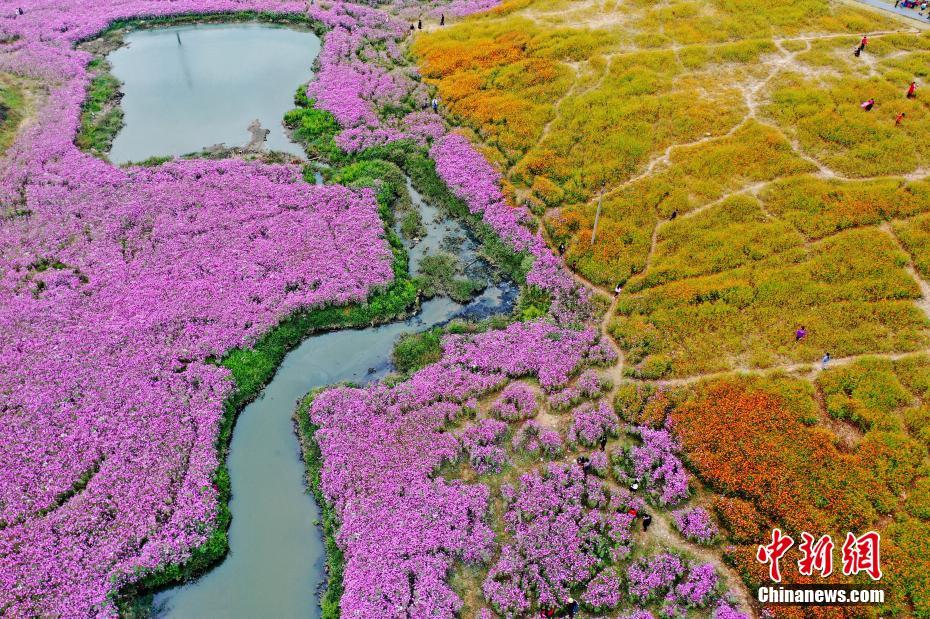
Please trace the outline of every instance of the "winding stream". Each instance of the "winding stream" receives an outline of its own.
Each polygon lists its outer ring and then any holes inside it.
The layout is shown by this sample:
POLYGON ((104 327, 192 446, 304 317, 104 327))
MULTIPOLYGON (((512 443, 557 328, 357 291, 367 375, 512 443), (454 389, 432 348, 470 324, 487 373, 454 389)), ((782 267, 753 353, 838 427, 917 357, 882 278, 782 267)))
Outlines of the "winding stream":
MULTIPOLYGON (((292 419, 297 401, 314 388, 344 381, 362 383, 383 377, 391 370, 390 355, 399 335, 443 324, 456 316, 477 319, 512 310, 518 290, 510 284, 489 281, 487 266, 477 257, 477 246, 464 227, 425 202, 408 183, 414 209, 419 209, 427 234, 409 247, 411 271, 415 274, 423 257, 440 249, 458 255, 471 279, 483 279, 488 286, 480 296, 464 306, 441 297, 426 302, 417 315, 405 321, 372 328, 324 333, 310 337, 288 355, 260 397, 243 410, 234 429, 228 460, 232 488, 230 553, 221 564, 196 582, 156 594, 153 609, 157 617, 278 618, 319 617, 316 593, 324 579, 324 554, 317 505, 305 486, 305 472, 292 419)), ((114 74, 124 82, 125 127, 114 143, 111 159, 116 162, 137 161, 154 155, 183 154, 220 142, 238 146, 247 140, 246 125, 258 116, 266 129, 280 128, 280 119, 291 104, 293 90, 310 77, 309 65, 319 50, 319 40, 310 33, 256 24, 233 24, 136 31, 125 36, 129 45, 109 55, 114 74), (258 78, 253 72, 264 65, 277 69, 258 78), (210 122, 194 119, 205 109, 210 110, 210 122), (245 70, 245 56, 261 60, 245 70)), ((281 133, 282 141, 269 136, 269 148, 303 153, 281 133)))

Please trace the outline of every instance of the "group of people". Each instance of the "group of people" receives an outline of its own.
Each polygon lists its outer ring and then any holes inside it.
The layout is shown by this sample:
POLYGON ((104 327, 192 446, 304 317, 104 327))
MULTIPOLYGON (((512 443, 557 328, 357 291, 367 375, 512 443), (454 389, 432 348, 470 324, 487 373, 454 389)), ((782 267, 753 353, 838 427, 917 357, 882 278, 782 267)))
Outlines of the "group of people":
MULTIPOLYGON (((795 332, 795 343, 798 343, 804 340, 808 336, 808 331, 805 326, 801 325, 795 332)), ((832 356, 830 352, 826 352, 821 360, 821 365, 822 369, 826 369, 829 363, 832 359, 832 356)))
MULTIPOLYGON (((419 18, 416 24, 411 24, 410 29, 411 32, 418 30, 423 30, 423 25, 422 18, 419 18)), ((440 18, 439 25, 444 27, 445 22, 445 18, 444 13, 441 13, 440 18)))
MULTIPOLYGON (((906 98, 911 99, 916 97, 916 93, 917 85, 915 81, 912 81, 909 86, 906 93, 906 98)), ((875 105, 875 98, 870 98, 861 103, 860 107, 865 111, 871 111, 875 105)), ((900 126, 905 117, 905 112, 900 112, 895 119, 895 126, 900 126)))
POLYGON ((541 609, 540 617, 548 619, 558 617, 565 617, 574 618, 579 610, 579 604, 573 597, 569 597, 564 606, 561 610, 551 607, 545 607, 541 609))
MULTIPOLYGON (((855 57, 860 57, 862 52, 868 44, 868 35, 864 35, 854 51, 855 57)), ((915 98, 917 87, 916 81, 912 81, 907 89, 906 96, 909 99, 915 98)), ((860 104, 860 107, 865 111, 871 111, 875 105, 875 98, 870 98, 860 104)), ((905 112, 899 112, 895 118, 895 126, 900 126, 903 122, 906 116, 905 112)), ((922 10, 928 5, 925 1, 922 6, 922 10)), ((900 2, 900 0, 895 4, 896 8, 900 2)))
MULTIPOLYGON (((585 480, 591 472, 593 467, 590 460, 587 456, 581 455, 577 457, 576 462, 582 470, 585 480)), ((651 515, 644 513, 642 517, 643 532, 647 532, 652 520, 651 515)), ((640 486, 639 482, 635 480, 629 486, 630 493, 634 494, 639 490, 640 486)), ((607 439, 606 434, 601 438, 600 447, 606 454, 606 447, 607 439)), ((635 517, 639 515, 636 509, 630 509, 629 514, 635 517)))
MULTIPOLYGON (((925 0, 920 2, 917 0, 895 0, 895 8, 902 7, 912 9, 917 8, 922 17, 930 4, 925 0)), ((926 18, 930 19, 930 14, 928 14, 926 18)))

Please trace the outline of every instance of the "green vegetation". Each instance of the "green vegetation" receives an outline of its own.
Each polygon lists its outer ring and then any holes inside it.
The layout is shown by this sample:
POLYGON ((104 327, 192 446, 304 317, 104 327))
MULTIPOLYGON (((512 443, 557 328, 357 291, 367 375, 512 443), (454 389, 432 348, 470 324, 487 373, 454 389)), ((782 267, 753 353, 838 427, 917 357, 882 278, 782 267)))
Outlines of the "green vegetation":
POLYGON ((687 375, 729 370, 736 364, 750 368, 770 367, 779 363, 814 362, 827 350, 836 358, 873 352, 916 351, 927 347, 927 318, 912 301, 920 295, 918 286, 903 267, 908 260, 882 231, 865 229, 849 231, 807 247, 799 246, 729 271, 664 284, 621 298, 611 332, 629 353, 632 374, 644 378, 659 378, 666 375, 687 375), (794 343, 793 331, 804 324, 811 334, 801 343, 794 343), (676 338, 662 337, 674 331, 676 338))
POLYGON ((426 366, 439 360, 441 355, 441 340, 445 330, 438 328, 434 328, 423 332, 404 334, 395 345, 392 356, 392 362, 396 370, 405 375, 409 375, 426 366))
POLYGON ((23 89, 14 80, 2 79, 0 83, 0 154, 4 153, 14 140, 24 115, 25 97, 23 89))
POLYGON ((101 157, 108 153, 116 136, 123 125, 123 113, 119 105, 121 83, 110 72, 111 67, 105 58, 96 58, 88 64, 88 70, 92 77, 81 112, 80 127, 75 141, 78 147, 101 157))
POLYGON ((930 278, 930 214, 920 216, 906 222, 896 222, 893 227, 894 232, 901 243, 911 256, 914 262, 915 267, 924 278, 930 278))
POLYGON ((286 113, 284 123, 291 132, 292 138, 303 145, 308 155, 312 158, 335 162, 345 161, 348 157, 336 144, 334 140, 335 136, 339 131, 339 125, 331 114, 313 107, 315 102, 306 96, 306 86, 302 85, 297 90, 295 97, 295 108, 286 113))
POLYGON ((465 304, 485 288, 481 283, 461 277, 464 269, 458 257, 448 252, 440 252, 435 254, 425 256, 420 264, 420 273, 415 280, 424 297, 429 298, 439 295, 444 295, 459 303, 465 304))

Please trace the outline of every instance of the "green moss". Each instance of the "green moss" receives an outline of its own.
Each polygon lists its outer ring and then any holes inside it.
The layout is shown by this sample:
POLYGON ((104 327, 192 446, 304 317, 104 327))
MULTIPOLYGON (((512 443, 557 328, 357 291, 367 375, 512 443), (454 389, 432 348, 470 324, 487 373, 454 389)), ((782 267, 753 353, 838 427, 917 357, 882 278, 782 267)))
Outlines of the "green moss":
POLYGON ((22 119, 25 103, 24 92, 17 86, 12 84, 0 85, 0 155, 12 144, 22 119))
POLYGON ((334 139, 340 128, 334 117, 328 112, 314 108, 315 100, 307 98, 305 92, 307 86, 300 86, 295 97, 296 107, 285 114, 284 123, 289 129, 294 140, 303 144, 308 156, 315 159, 322 159, 335 162, 346 161, 347 155, 338 147, 334 139))
POLYGON ((439 252, 424 257, 421 262, 419 268, 420 273, 416 279, 416 283, 426 298, 430 298, 440 295, 444 295, 459 303, 466 303, 483 289, 483 284, 462 278, 463 268, 461 262, 457 256, 446 252, 439 252))

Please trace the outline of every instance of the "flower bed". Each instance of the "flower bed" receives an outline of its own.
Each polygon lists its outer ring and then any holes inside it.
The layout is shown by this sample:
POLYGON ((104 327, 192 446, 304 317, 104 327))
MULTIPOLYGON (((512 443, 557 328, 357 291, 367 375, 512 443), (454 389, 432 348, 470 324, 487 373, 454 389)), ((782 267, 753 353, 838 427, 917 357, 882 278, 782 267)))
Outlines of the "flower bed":
MULTIPOLYGON (((441 430, 451 417, 449 406, 474 406, 471 398, 495 391, 507 377, 537 376, 551 370, 551 359, 567 359, 559 369, 568 375, 600 348, 598 338, 540 323, 516 323, 503 330, 471 335, 446 336, 443 359, 393 387, 378 383, 365 389, 336 388, 317 395, 309 411, 323 458, 321 486, 325 499, 333 504, 341 524, 337 539, 346 557, 342 614, 348 617, 388 616, 407 607, 414 616, 453 617, 462 603, 445 582, 455 561, 487 561, 491 557, 494 535, 484 521, 489 496, 487 486, 448 482, 432 475, 441 464, 457 460, 458 444, 453 435, 441 430), (511 344, 505 358, 489 349, 502 341, 511 344), (541 334, 559 337, 542 337, 545 348, 532 336, 541 334)), ((482 420, 495 437, 482 443, 494 443, 502 430, 502 422, 482 420)))

